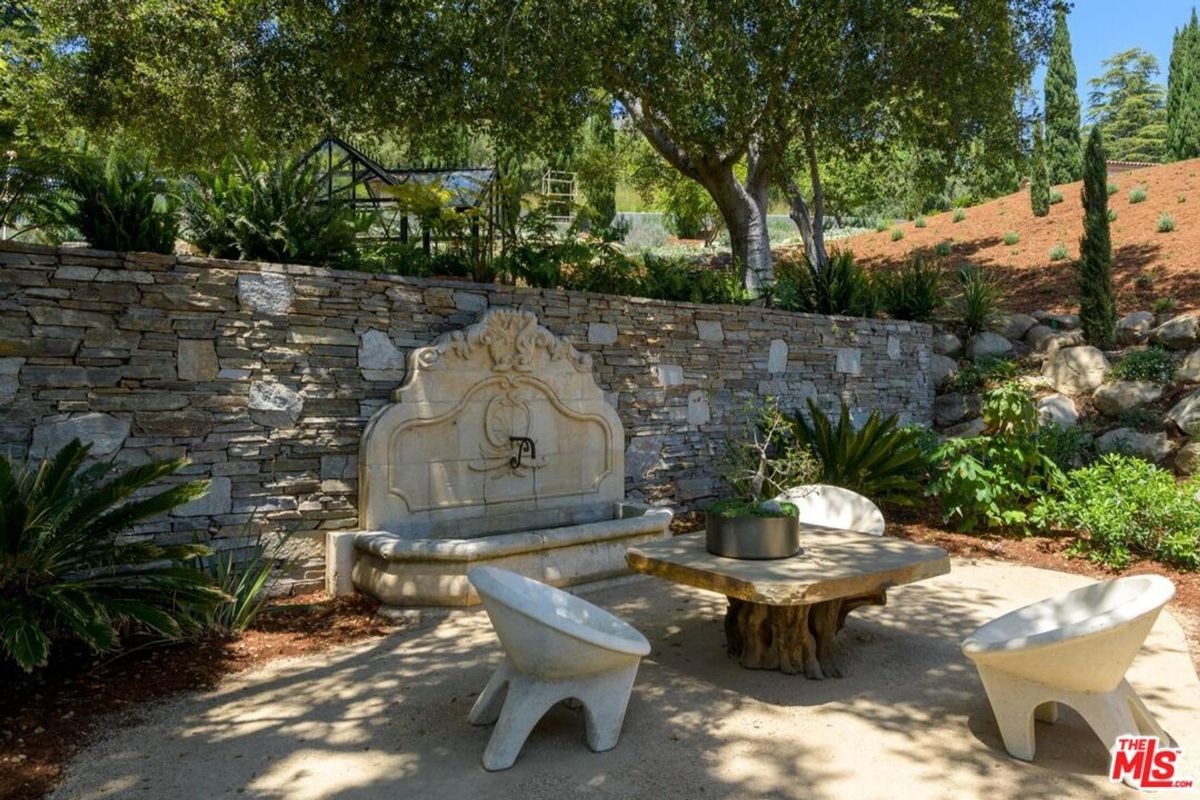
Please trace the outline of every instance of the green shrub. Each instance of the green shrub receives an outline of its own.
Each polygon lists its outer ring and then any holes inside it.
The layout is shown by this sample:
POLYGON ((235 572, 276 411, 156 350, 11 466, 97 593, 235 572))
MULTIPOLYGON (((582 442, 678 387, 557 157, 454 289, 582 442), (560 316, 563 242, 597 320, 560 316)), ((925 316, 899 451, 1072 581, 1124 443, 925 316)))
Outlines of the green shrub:
MULTIPOLYGON (((728 269, 711 268, 687 258, 671 258, 646 252, 643 256, 643 273, 639 284, 631 293, 649 298, 680 302, 723 304, 737 304, 746 302, 747 297, 739 275, 728 269)), ((598 288, 593 291, 605 291, 598 288)))
POLYGON ((967 216, 965 209, 961 208, 956 208, 952 215, 952 222, 957 223, 965 220, 967 216))
POLYGON ((1137 204, 1143 202, 1147 199, 1148 194, 1145 186, 1138 186, 1129 192, 1129 204, 1137 204))
POLYGON ((894 242, 902 240, 904 237, 904 232, 901 228, 897 227, 892 229, 890 236, 891 240, 894 242))
POLYGON ((46 157, 48 169, 53 172, 53 200, 42 205, 37 211, 44 216, 41 222, 49 226, 76 230, 93 248, 120 251, 145 251, 166 254, 172 254, 178 230, 179 195, 175 184, 155 172, 147 158, 114 148, 103 155, 88 150, 58 153, 46 157))
POLYGON ((819 461, 821 482, 852 490, 876 501, 886 500, 905 505, 915 504, 920 493, 920 480, 926 467, 920 439, 921 435, 916 429, 899 427, 896 416, 883 418, 878 411, 872 412, 864 424, 858 428, 851 422, 849 408, 843 401, 837 423, 833 424, 812 398, 807 398, 810 423, 799 410, 791 415, 797 445, 811 452, 819 461))
POLYGON ((1056 491, 1063 481, 1063 474, 1057 464, 1040 448, 1036 407, 1028 390, 1016 383, 1007 383, 985 394, 983 409, 985 434, 978 437, 947 440, 934 454, 928 493, 939 498, 945 521, 967 532, 981 526, 1026 529, 1038 498, 1056 491))
MULTIPOLYGON (((226 158, 215 172, 200 172, 185 182, 183 208, 186 238, 207 254, 222 258, 332 265, 353 263, 357 235, 368 227, 372 217, 353 210, 345 201, 325 198, 325 188, 319 178, 317 165, 293 160, 266 162, 241 153, 226 158)), ((428 217, 423 224, 433 226, 428 217)))
POLYGON ((1176 224, 1172 215, 1166 212, 1162 212, 1159 217, 1156 230, 1160 233, 1174 232, 1176 228, 1176 224))
POLYGON ((1039 426, 1036 436, 1037 449, 1064 471, 1084 466, 1092 462, 1096 456, 1094 438, 1080 427, 1075 425, 1062 426, 1055 424, 1048 424, 1039 426))
POLYGON ((1197 538, 1200 533, 1200 505, 1194 498, 1200 487, 1194 479, 1178 485, 1173 474, 1137 458, 1108 454, 1091 466, 1069 473, 1061 497, 1048 497, 1039 505, 1038 514, 1043 524, 1081 534, 1073 549, 1111 567, 1123 568, 1136 558, 1151 557, 1163 563, 1187 569, 1200 567, 1197 538))
POLYGON ((946 257, 952 254, 953 248, 952 242, 939 242, 934 249, 934 254, 940 257, 946 257))
POLYGON ((226 637, 243 633, 260 615, 268 600, 267 584, 273 572, 279 571, 286 572, 292 561, 286 554, 288 537, 284 536, 271 543, 267 543, 260 532, 252 538, 248 553, 226 549, 203 561, 202 567, 229 599, 210 611, 204 619, 205 627, 226 637))
POLYGON ((1015 231, 1009 231, 1004 234, 1003 241, 1005 245, 1010 246, 1017 245, 1020 241, 1020 235, 1015 231))
POLYGON ((966 363, 946 383, 946 392, 973 394, 1013 379, 1018 373, 1017 363, 1007 360, 993 357, 966 363))
POLYGON ((786 310, 823 314, 843 314, 852 316, 871 317, 879 311, 879 293, 870 276, 856 263, 851 251, 831 251, 825 268, 818 269, 803 261, 780 261, 776 266, 776 284, 773 298, 776 305, 786 310))
POLYGON ((47 663, 53 641, 71 638, 82 642, 97 652, 114 649, 124 629, 134 625, 164 637, 176 637, 197 626, 198 620, 227 598, 207 575, 185 563, 210 553, 206 547, 189 544, 158 544, 124 537, 133 526, 201 496, 208 489, 206 481, 192 481, 151 493, 145 490, 154 482, 177 471, 184 463, 183 459, 147 463, 110 478, 113 467, 105 462, 84 466, 91 448, 75 440, 44 460, 35 469, 0 458, 0 653, 28 672, 47 663))
POLYGON ((1059 204, 1063 202, 1064 198, 1063 194, 1057 190, 1051 190, 1049 198, 1049 203, 1052 205, 1059 204))
POLYGON ((1118 417, 1118 426, 1145 432, 1160 430, 1163 426, 1163 418, 1146 407, 1135 407, 1122 412, 1118 417))
POLYGON ((710 503, 704 508, 705 514, 728 519, 751 517, 766 518, 796 518, 800 514, 797 506, 789 502, 773 503, 764 502, 762 499, 748 500, 737 498, 724 498, 710 503))
POLYGON ((1049 255, 1049 259, 1053 262, 1061 261, 1067 258, 1069 254, 1066 244, 1060 242, 1051 249, 1049 255))
POLYGON ((1135 381, 1149 381, 1165 385, 1171 381, 1175 368, 1174 360, 1168 352, 1158 347, 1143 350, 1137 350, 1126 353, 1109 371, 1109 377, 1116 380, 1135 381))
POLYGON ((1168 313, 1174 310, 1178 303, 1177 298, 1173 297, 1159 298, 1153 301, 1151 306, 1151 310, 1155 315, 1168 313))
POLYGON ((917 216, 914 222, 914 227, 921 229, 927 227, 927 219, 923 216, 917 216))
POLYGON ((874 228, 875 232, 881 233, 887 230, 889 226, 887 222, 882 220, 880 220, 875 223, 874 228))
POLYGON ((915 253, 900 270, 879 276, 879 294, 882 307, 893 319, 926 322, 932 320, 936 312, 945 303, 944 280, 944 270, 940 262, 915 253))
POLYGON ((1107 193, 1110 197, 1115 194, 1119 191, 1119 185, 1116 183, 1111 181, 1107 183, 1107 193))
POLYGON ((973 336, 989 328, 997 320, 1002 292, 1000 287, 983 268, 975 266, 964 266, 959 270, 958 279, 960 293, 958 299, 958 314, 965 333, 969 336, 973 336))
POLYGON ((1116 209, 1110 207, 1107 212, 1107 217, 1109 222, 1113 222, 1117 221, 1119 215, 1116 209))

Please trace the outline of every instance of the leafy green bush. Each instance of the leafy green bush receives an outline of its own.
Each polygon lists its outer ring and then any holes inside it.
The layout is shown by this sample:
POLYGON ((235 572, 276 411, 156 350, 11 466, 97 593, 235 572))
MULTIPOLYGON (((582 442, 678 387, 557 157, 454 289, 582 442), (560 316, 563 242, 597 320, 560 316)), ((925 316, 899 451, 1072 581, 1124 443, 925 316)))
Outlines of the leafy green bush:
POLYGON ((748 299, 739 276, 732 271, 713 268, 698 264, 688 258, 670 258, 647 253, 643 254, 643 273, 634 294, 655 299, 698 303, 731 304, 745 303, 748 299))
POLYGON ((1178 484, 1172 474, 1138 458, 1109 454, 1091 466, 1069 473, 1060 497, 1048 497, 1039 504, 1037 513, 1042 524, 1081 533, 1081 538, 1074 544, 1074 550, 1115 568, 1123 568, 1136 558, 1148 557, 1189 570, 1199 568, 1200 504, 1194 498, 1200 486, 1194 479, 1178 484))
POLYGON ((932 320, 937 311, 945 302, 944 281, 945 277, 944 268, 940 262, 919 254, 913 254, 900 270, 882 274, 877 280, 881 307, 894 319, 926 322, 932 320))
POLYGON ((114 649, 124 628, 135 625, 165 637, 177 637, 227 598, 206 574, 185 563, 210 553, 205 546, 186 544, 163 545, 123 538, 134 525, 203 495, 208 482, 193 481, 150 493, 142 490, 183 466, 184 460, 158 461, 135 467, 111 478, 111 464, 84 465, 91 448, 75 440, 33 468, 0 458, 0 653, 27 671, 46 665, 53 641, 74 638, 98 652, 114 649))
POLYGON ((1016 377, 1018 370, 1016 363, 1001 358, 991 357, 974 362, 969 362, 962 365, 959 371, 948 380, 945 388, 947 392, 970 394, 978 393, 984 389, 1009 381, 1016 377))
POLYGON ((1096 458, 1094 439, 1080 427, 1075 425, 1061 426, 1056 424, 1040 425, 1036 437, 1037 448, 1054 462, 1063 471, 1085 466, 1096 458))
POLYGON ((1014 231, 1009 231, 1004 234, 1003 241, 1006 246, 1014 246, 1020 242, 1020 236, 1018 232, 1014 231))
POLYGON ((94 248, 119 251, 144 251, 167 254, 172 253, 178 230, 179 197, 174 183, 156 173, 146 157, 113 148, 103 155, 88 150, 58 153, 48 156, 48 168, 54 173, 53 200, 37 208, 44 224, 74 229, 94 248))
POLYGON ((1116 194, 1119 190, 1119 185, 1116 183, 1111 181, 1107 183, 1107 192, 1109 196, 1116 194))
POLYGON ((241 153, 227 157, 216 171, 199 173, 184 182, 183 212, 186 238, 207 254, 222 258, 333 265, 353 263, 357 235, 369 226, 371 218, 352 209, 346 202, 327 198, 316 165, 285 159, 269 163, 241 153))
POLYGON ((965 209, 961 208, 956 208, 952 215, 952 222, 957 223, 965 220, 967 216, 965 209))
POLYGON ((824 268, 818 269, 806 262, 780 261, 776 266, 776 283, 774 301, 777 306, 786 310, 822 314, 843 314, 852 316, 871 317, 877 313, 879 306, 879 292, 869 275, 856 263, 851 251, 832 251, 824 268))
POLYGON ((1109 222, 1113 222, 1117 221, 1119 217, 1118 213, 1115 208, 1110 207, 1108 210, 1107 215, 1109 222))
POLYGON ((724 498, 708 504, 704 509, 706 514, 728 519, 749 517, 770 518, 798 518, 799 510, 796 505, 786 502, 772 503, 761 500, 748 500, 737 498, 724 498))
POLYGON ((1143 202, 1147 199, 1148 194, 1145 186, 1138 186, 1129 192, 1129 204, 1137 204, 1143 202))
POLYGON ((1067 246, 1065 244, 1060 242, 1051 249, 1049 253, 1049 259, 1053 262, 1064 260, 1068 257, 1069 253, 1067 246))
POLYGON ((907 505, 915 504, 920 493, 920 480, 925 468, 924 452, 921 446, 921 434, 917 429, 900 427, 895 416, 883 418, 878 411, 872 412, 864 424, 857 428, 852 424, 848 407, 843 401, 837 423, 833 424, 812 398, 807 398, 810 421, 799 410, 790 416, 795 432, 795 442, 816 456, 819 463, 821 482, 852 490, 878 502, 884 500, 907 505))
POLYGON ((903 229, 897 227, 892 229, 890 236, 892 242, 901 241, 904 237, 904 233, 903 229))
POLYGON ((1170 383, 1175 370, 1174 360, 1166 350, 1156 347, 1150 349, 1129 351, 1109 370, 1109 377, 1116 380, 1133 381, 1150 381, 1161 384, 1170 383))
POLYGON ((879 220, 873 225, 874 229, 876 233, 881 233, 887 230, 889 226, 887 222, 883 220, 879 220))
POLYGON ((1160 233, 1172 232, 1176 230, 1176 224, 1172 215, 1166 212, 1162 212, 1159 217, 1156 230, 1160 233))
POLYGON ((1055 190, 1051 190, 1049 198, 1049 202, 1051 205, 1058 204, 1062 203, 1064 199, 1062 192, 1055 190))
POLYGON ((947 257, 953 252, 953 245, 949 242, 939 242, 934 249, 934 255, 941 257, 947 257))
POLYGON ((1118 418, 1119 426, 1145 432, 1163 429, 1163 418, 1146 407, 1136 407, 1123 411, 1118 418))
POLYGON ((928 493, 940 499, 945 522, 955 524, 959 529, 970 531, 980 526, 1023 529, 1028 526, 1036 502, 1044 495, 1054 493, 1064 480, 1061 468, 1041 449, 1036 408, 1029 390, 1014 382, 991 390, 985 395, 983 407, 984 436, 948 439, 934 454, 928 493))
POLYGON ((917 216, 914 221, 914 227, 920 229, 927 227, 927 219, 923 216, 917 216))
POLYGON ((997 320, 1002 292, 1000 286, 983 268, 975 266, 964 266, 959 270, 958 279, 960 290, 958 301, 958 315, 967 336, 974 336, 990 327, 997 320))
POLYGON ((1153 301, 1151 307, 1151 311, 1155 314, 1164 314, 1173 311, 1176 307, 1178 303, 1177 298, 1172 296, 1164 298, 1158 298, 1153 301))

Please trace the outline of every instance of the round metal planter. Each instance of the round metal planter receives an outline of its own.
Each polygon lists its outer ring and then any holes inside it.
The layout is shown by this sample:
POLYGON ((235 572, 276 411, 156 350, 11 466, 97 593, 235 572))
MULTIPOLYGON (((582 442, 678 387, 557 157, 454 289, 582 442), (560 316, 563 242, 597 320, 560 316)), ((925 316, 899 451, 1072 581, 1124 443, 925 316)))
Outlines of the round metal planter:
POLYGON ((794 556, 800 551, 800 525, 798 519, 783 517, 747 517, 725 518, 710 514, 706 518, 706 549, 712 554, 725 557, 743 559, 779 559, 794 556))

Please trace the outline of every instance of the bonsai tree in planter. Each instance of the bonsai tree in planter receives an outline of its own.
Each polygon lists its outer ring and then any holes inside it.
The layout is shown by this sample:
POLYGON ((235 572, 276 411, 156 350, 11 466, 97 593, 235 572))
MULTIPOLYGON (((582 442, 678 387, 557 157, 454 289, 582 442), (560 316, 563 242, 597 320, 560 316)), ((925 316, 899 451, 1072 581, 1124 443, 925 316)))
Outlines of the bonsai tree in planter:
POLYGON ((708 549, 715 554, 747 558, 773 558, 794 555, 799 547, 798 509, 792 504, 773 500, 783 491, 798 484, 810 483, 818 475, 818 464, 806 448, 796 446, 792 424, 780 410, 774 398, 769 397, 760 403, 749 402, 740 411, 726 445, 719 471, 731 491, 731 496, 713 502, 706 509, 706 525, 708 549))

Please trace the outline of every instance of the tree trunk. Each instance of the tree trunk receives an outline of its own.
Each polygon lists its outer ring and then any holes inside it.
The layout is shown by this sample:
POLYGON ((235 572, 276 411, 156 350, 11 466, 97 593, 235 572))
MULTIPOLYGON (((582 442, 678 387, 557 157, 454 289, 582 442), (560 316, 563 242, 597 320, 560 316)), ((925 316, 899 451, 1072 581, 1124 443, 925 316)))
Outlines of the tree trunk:
POLYGON ((773 284, 774 279, 767 222, 768 186, 765 178, 751 170, 745 183, 738 181, 731 167, 723 166, 715 170, 701 169, 700 181, 713 198, 728 229, 734 262, 743 270, 743 283, 749 293, 756 298, 773 284))
POLYGON ((812 190, 813 199, 811 213, 800 189, 794 181, 789 181, 789 192, 791 199, 789 215, 797 227, 804 245, 807 258, 814 268, 821 269, 826 265, 828 257, 824 241, 824 197, 814 139, 809 125, 804 132, 805 154, 812 190))

